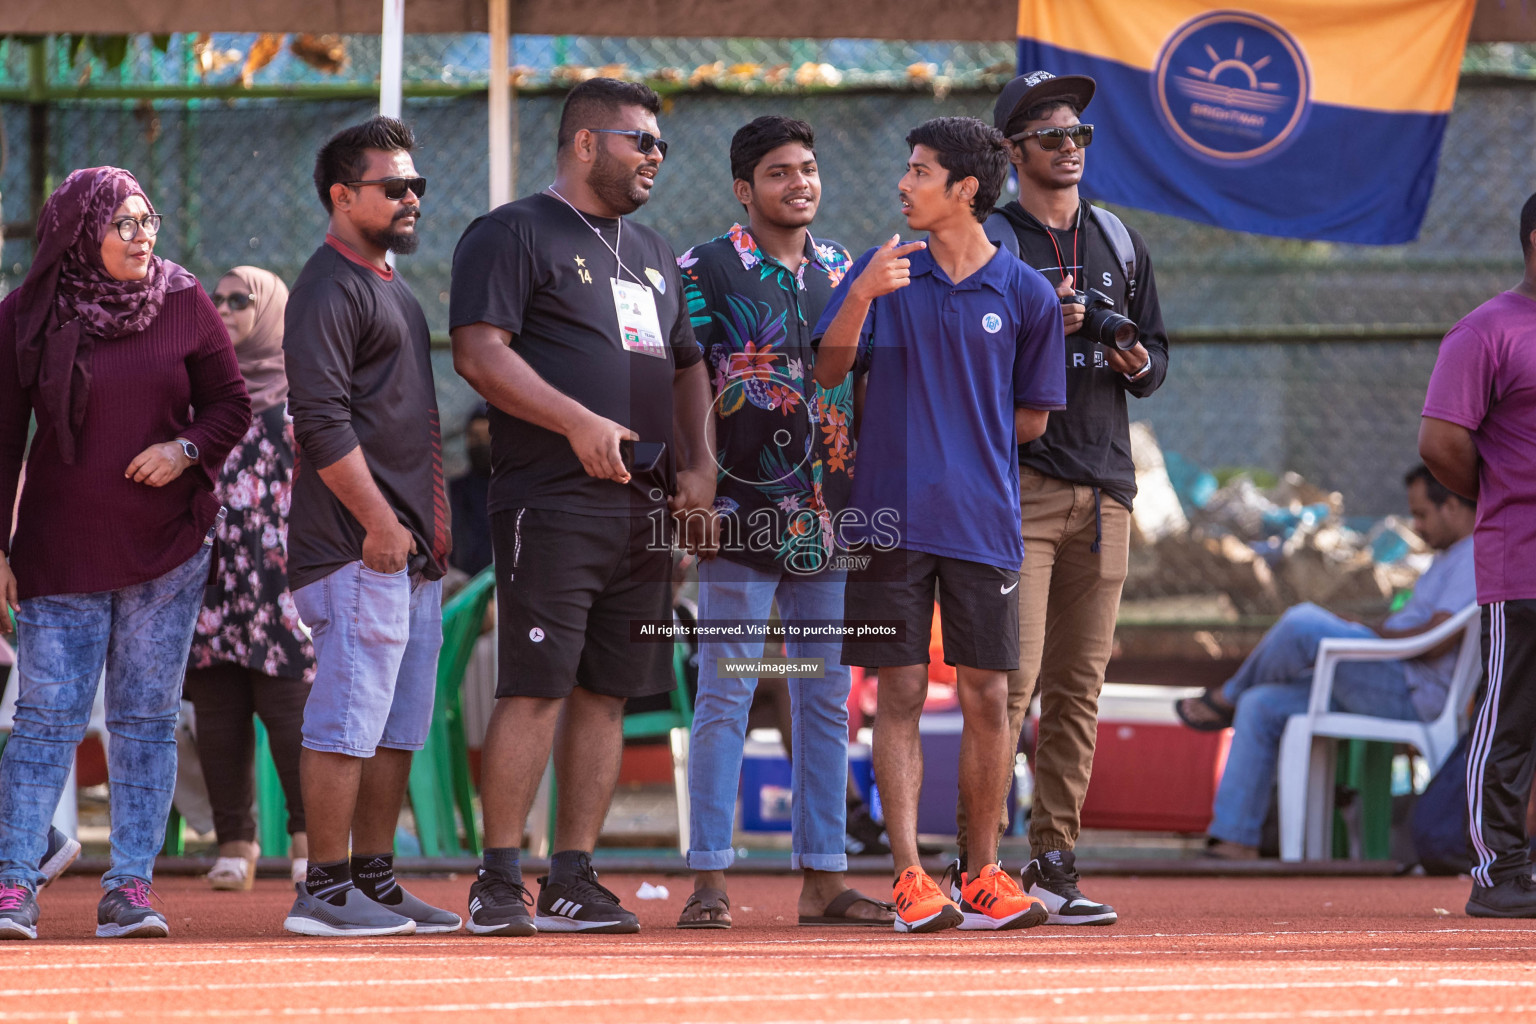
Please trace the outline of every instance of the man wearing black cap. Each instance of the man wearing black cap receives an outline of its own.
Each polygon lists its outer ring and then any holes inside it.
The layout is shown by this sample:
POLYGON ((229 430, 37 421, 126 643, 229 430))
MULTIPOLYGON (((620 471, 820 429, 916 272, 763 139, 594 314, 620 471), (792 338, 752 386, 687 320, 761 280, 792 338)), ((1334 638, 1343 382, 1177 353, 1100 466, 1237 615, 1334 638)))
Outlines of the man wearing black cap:
MULTIPOLYGON (((994 107, 994 124, 1009 140, 1010 159, 1018 176, 1019 198, 995 212, 987 225, 989 235, 1042 273, 1063 299, 1067 365, 1067 410, 1052 414, 1043 437, 1019 447, 1024 561, 1021 571, 1019 668, 1009 676, 1009 724, 1016 738, 1036 687, 1041 700, 1030 838, 1032 860, 1023 870, 1022 887, 1048 907, 1050 924, 1111 924, 1118 918, 1113 908, 1082 896, 1072 856, 1095 749, 1098 701, 1127 567, 1131 504, 1136 492, 1125 396, 1147 397, 1161 385, 1167 370, 1168 349, 1150 261, 1141 237, 1112 214, 1081 199, 1078 188, 1094 126, 1079 122, 1096 89, 1094 79, 1037 71, 1010 81, 994 107), (1138 329, 1123 328, 1121 345, 1095 342, 1084 329, 1085 305, 1073 293, 1102 292, 1138 329)), ((967 870, 964 848, 952 870, 958 879, 967 870)))

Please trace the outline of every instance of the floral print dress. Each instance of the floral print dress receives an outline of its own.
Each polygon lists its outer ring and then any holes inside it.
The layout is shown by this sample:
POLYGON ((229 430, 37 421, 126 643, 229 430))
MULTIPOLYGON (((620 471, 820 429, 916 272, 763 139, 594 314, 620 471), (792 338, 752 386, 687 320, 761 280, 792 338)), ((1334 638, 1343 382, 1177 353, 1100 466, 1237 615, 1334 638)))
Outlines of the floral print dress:
POLYGON ((197 670, 221 663, 237 664, 269 676, 313 680, 314 657, 288 588, 286 538, 295 448, 291 424, 281 404, 253 417, 249 430, 224 464, 214 491, 229 512, 218 531, 218 563, 196 626, 189 667, 197 670))

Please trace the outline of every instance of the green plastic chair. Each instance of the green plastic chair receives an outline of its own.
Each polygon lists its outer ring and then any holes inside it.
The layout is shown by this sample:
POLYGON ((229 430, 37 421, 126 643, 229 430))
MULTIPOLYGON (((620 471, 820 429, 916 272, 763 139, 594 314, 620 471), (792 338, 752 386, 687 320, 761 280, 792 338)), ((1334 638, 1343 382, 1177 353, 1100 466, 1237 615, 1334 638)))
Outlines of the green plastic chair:
POLYGON ((268 733, 258 717, 255 721, 255 757, 258 840, 263 856, 287 857, 290 849, 290 837, 287 830, 287 808, 285 795, 271 754, 268 733))
MULTIPOLYGON (((686 684, 687 645, 674 642, 672 658, 674 687, 670 695, 671 708, 628 715, 623 720, 624 740, 668 737, 671 751, 677 807, 680 851, 685 857, 690 846, 688 770, 689 746, 693 713, 686 684)), ((534 856, 547 856, 552 850, 558 799, 558 791, 552 763, 547 768, 547 813, 542 832, 535 832, 530 847, 534 856)))
POLYGON ((481 843, 474 816, 473 787, 469 769, 467 740, 463 724, 461 684, 475 645, 480 636, 484 614, 494 592, 494 567, 489 567, 477 575, 443 607, 443 644, 439 656, 433 718, 425 745, 413 758, 408 789, 423 857, 480 855, 481 843))

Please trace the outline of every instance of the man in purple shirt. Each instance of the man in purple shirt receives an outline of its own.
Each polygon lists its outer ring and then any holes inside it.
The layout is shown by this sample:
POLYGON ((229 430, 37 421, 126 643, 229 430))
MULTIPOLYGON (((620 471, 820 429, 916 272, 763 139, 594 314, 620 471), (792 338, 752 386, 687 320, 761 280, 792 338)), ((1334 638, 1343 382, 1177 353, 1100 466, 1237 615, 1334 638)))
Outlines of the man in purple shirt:
POLYGON ((1479 917, 1536 917, 1536 883, 1532 882, 1525 816, 1536 757, 1536 527, 1536 195, 1532 195, 1521 210, 1519 231, 1526 273, 1519 284, 1468 313, 1445 337, 1429 385, 1419 437, 1420 456, 1436 477, 1450 489, 1478 502, 1475 535, 1476 592, 1481 605, 1485 684, 1468 751, 1468 788, 1474 886, 1465 912, 1479 917))

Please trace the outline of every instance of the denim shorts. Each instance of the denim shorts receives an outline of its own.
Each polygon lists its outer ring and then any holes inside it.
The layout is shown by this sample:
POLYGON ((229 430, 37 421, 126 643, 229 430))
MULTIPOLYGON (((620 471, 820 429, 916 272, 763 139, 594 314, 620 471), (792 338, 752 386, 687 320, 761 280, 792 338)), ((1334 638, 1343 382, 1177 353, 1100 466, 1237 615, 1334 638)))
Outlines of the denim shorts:
POLYGON ((293 599, 301 619, 311 630, 317 670, 304 713, 303 745, 311 750, 370 758, 378 747, 419 751, 426 741, 434 704, 438 656, 442 641, 441 582, 415 580, 404 570, 395 574, 377 573, 357 560, 293 592, 293 599))

